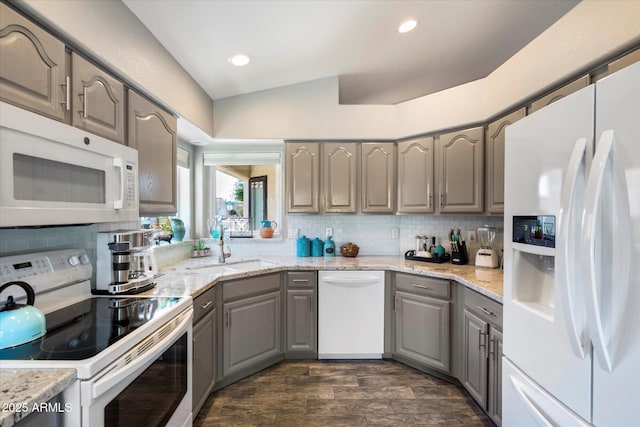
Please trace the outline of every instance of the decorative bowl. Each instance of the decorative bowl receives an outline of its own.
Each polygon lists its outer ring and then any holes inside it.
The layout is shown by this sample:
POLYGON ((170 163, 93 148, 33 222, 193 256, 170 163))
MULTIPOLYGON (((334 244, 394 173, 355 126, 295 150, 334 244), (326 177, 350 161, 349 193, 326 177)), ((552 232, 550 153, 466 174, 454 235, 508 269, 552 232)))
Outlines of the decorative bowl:
POLYGON ((355 257, 357 256, 359 251, 359 247, 353 243, 349 242, 341 246, 340 249, 342 256, 347 257, 355 257))

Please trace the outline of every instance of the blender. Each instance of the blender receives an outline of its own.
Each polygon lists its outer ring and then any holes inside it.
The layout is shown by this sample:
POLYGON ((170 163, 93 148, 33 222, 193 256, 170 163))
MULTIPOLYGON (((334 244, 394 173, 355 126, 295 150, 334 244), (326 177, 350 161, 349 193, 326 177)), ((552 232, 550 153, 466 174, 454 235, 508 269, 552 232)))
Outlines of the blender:
POLYGON ((476 252, 475 265, 478 267, 495 268, 499 267, 499 258, 497 250, 493 248, 499 244, 499 230, 490 226, 486 226, 477 228, 477 235, 479 242, 480 240, 481 248, 476 252))

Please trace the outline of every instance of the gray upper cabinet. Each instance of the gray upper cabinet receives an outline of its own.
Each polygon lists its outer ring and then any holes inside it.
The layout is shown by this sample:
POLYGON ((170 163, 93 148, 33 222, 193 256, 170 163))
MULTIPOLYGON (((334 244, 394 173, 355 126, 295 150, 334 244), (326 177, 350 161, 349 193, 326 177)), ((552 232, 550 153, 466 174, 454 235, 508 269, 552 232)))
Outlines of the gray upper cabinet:
POLYGON ((591 81, 594 83, 628 66, 640 61, 640 48, 638 48, 607 64, 594 72, 592 75, 591 81))
POLYGON ((397 194, 398 212, 407 213, 434 213, 434 137, 424 137, 398 143, 398 179, 397 194))
POLYGON ((396 164, 395 155, 395 143, 361 143, 361 212, 370 213, 393 213, 395 210, 395 196, 396 192, 395 183, 395 168, 396 164))
POLYGON ((525 109, 522 108, 513 112, 490 123, 487 128, 486 140, 486 162, 485 189, 486 211, 492 213, 503 213, 504 209, 504 176, 505 132, 506 128, 513 123, 521 119, 525 116, 525 109))
POLYGON ((532 102, 528 109, 527 114, 531 114, 548 105, 589 85, 590 83, 590 77, 588 74, 577 79, 532 102))
POLYGON ((286 143, 286 182, 287 210, 291 213, 319 213, 320 152, 320 148, 318 143, 286 143))
POLYGON ((0 99, 4 101, 60 121, 65 121, 67 108, 69 108, 68 79, 69 73, 64 43, 54 37, 20 15, 4 3, 0 3, 0 99))
POLYGON ((159 107, 131 90, 128 90, 129 107, 128 112, 128 145, 139 150, 139 177, 140 211, 141 215, 175 214, 177 210, 177 191, 176 187, 177 175, 177 119, 159 107))
POLYGON ((323 211, 333 213, 354 213, 357 209, 357 181, 358 147, 357 143, 322 143, 322 152, 323 189, 324 201, 323 211))
POLYGON ((125 91, 123 83, 113 77, 95 65, 75 53, 72 53, 72 67, 73 71, 72 86, 72 108, 73 112, 71 121, 72 125, 120 143, 125 143, 125 91))
POLYGON ((437 164, 439 200, 439 211, 444 213, 448 212, 457 213, 482 212, 484 208, 483 203, 484 149, 484 132, 482 126, 440 135, 437 146, 437 164))

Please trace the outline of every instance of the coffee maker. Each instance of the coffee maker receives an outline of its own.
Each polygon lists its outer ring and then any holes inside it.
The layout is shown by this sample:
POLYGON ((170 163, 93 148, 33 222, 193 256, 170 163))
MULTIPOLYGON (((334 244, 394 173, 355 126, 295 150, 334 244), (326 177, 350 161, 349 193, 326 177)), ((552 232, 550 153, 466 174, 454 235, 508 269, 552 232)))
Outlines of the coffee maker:
POLYGON ((135 230, 131 231, 119 230, 115 231, 98 233, 97 246, 96 292, 101 293, 117 294, 142 292, 155 286, 154 280, 158 273, 152 246, 153 236, 153 230, 135 230))

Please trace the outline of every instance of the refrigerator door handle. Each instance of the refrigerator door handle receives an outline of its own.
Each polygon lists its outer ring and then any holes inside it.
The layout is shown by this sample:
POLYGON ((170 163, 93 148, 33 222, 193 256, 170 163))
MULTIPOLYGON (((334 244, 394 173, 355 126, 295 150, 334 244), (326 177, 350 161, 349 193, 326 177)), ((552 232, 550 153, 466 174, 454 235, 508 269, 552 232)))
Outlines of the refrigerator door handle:
POLYGON ((510 375, 511 382, 518 393, 521 399, 525 404, 527 408, 532 414, 537 422, 542 426, 549 427, 554 427, 555 423, 550 422, 543 409, 538 406, 534 401, 534 397, 529 393, 527 389, 527 385, 523 383, 516 378, 510 375))
POLYGON ((557 239, 557 257, 559 268, 560 283, 564 283, 560 291, 562 310, 565 315, 565 322, 572 350, 577 358, 584 359, 586 355, 582 332, 578 328, 584 325, 578 325, 574 290, 577 285, 573 267, 575 260, 568 251, 574 251, 579 242, 570 241, 570 233, 571 227, 576 225, 571 224, 571 216, 574 209, 574 205, 577 181, 581 170, 584 166, 583 160, 585 156, 587 143, 587 138, 581 138, 576 141, 565 176, 561 196, 562 201, 558 219, 558 229, 559 235, 557 239))
MULTIPOLYGON (((601 135, 593 161, 593 166, 587 182, 585 204, 583 215, 583 234, 588 237, 588 241, 584 248, 584 261, 586 265, 588 288, 586 294, 586 307, 590 333, 594 349, 602 369, 611 372, 613 368, 612 339, 616 333, 615 326, 605 329, 612 337, 606 337, 599 295, 600 286, 606 285, 626 288, 619 294, 624 296, 617 301, 613 301, 613 305, 627 303, 625 297, 629 292, 632 246, 627 235, 618 243, 630 245, 619 252, 620 256, 615 259, 615 265, 610 266, 612 273, 616 275, 612 283, 599 283, 599 272, 596 268, 596 236, 598 232, 599 217, 600 213, 599 205, 606 168, 610 157, 614 156, 614 175, 618 184, 615 188, 606 190, 615 192, 616 210, 618 214, 616 218, 618 230, 630 230, 631 225, 630 212, 628 204, 626 180, 623 173, 615 168, 619 161, 615 161, 615 131, 606 129, 601 135)), ((623 307, 615 307, 616 312, 624 312, 623 307)))

